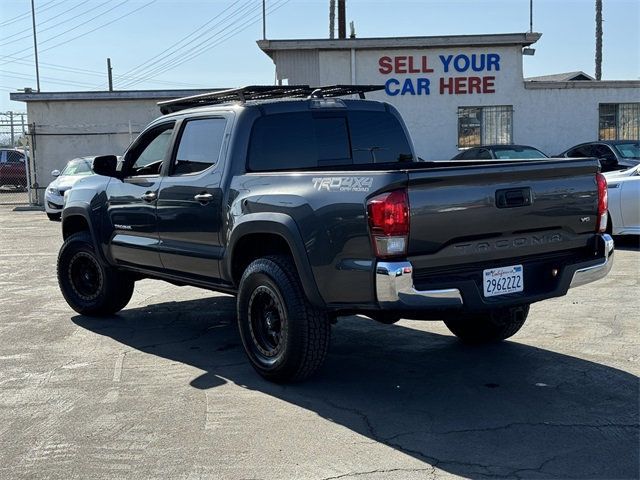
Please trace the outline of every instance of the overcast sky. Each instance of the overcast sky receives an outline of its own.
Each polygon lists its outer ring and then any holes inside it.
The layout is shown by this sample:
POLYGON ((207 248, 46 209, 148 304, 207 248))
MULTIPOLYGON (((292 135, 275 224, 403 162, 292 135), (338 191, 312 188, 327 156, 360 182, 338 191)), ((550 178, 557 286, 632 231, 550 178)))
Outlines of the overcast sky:
MULTIPOLYGON (((142 89, 228 87, 260 83, 268 84, 274 82, 274 67, 270 59, 257 48, 255 41, 262 37, 261 0, 35 0, 42 91, 100 90, 106 88, 106 57, 112 58, 116 89, 142 89)), ((386 37, 525 32, 529 27, 529 0, 425 0, 419 1, 347 0, 347 20, 355 22, 357 37, 386 37)), ((525 77, 579 70, 594 74, 595 0, 534 0, 534 30, 543 34, 534 57, 524 57, 525 77)), ((9 92, 19 88, 36 86, 31 29, 30 0, 0 0, 0 110, 25 111, 24 103, 9 102, 9 92)), ((604 34, 603 79, 640 79, 640 0, 604 0, 604 34)), ((328 38, 328 0, 267 0, 267 38, 328 38)))

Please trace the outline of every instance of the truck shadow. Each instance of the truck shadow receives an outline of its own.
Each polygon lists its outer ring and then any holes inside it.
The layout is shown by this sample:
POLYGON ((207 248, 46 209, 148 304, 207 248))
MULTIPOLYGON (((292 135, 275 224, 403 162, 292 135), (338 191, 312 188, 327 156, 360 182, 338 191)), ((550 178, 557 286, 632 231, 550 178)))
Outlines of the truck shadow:
POLYGON ((247 363, 235 325, 235 301, 231 296, 169 303, 126 310, 109 320, 77 316, 72 319, 77 325, 146 353, 197 367, 205 372, 190 383, 196 389, 213 389, 229 381, 301 407, 370 439, 382 443, 453 474, 475 478, 485 476, 564 478, 637 478, 639 474, 638 425, 639 408, 638 377, 614 368, 514 342, 475 348, 461 346, 453 337, 415 330, 402 325, 386 326, 355 317, 342 318, 334 328, 330 355, 320 374, 305 383, 285 386, 272 384, 261 379, 247 363))

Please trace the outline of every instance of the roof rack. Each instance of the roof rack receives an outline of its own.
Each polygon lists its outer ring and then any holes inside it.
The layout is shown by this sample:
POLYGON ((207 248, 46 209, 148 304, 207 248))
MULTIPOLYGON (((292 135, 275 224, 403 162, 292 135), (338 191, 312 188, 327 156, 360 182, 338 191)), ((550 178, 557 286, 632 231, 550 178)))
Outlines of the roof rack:
POLYGON ((365 93, 384 89, 384 85, 338 85, 318 87, 312 87, 306 85, 269 86, 255 85, 233 89, 218 91, 160 102, 158 104, 162 113, 167 114, 190 108, 219 104, 237 101, 242 103, 253 100, 264 100, 284 98, 316 98, 333 97, 358 94, 361 99, 365 99, 365 93))

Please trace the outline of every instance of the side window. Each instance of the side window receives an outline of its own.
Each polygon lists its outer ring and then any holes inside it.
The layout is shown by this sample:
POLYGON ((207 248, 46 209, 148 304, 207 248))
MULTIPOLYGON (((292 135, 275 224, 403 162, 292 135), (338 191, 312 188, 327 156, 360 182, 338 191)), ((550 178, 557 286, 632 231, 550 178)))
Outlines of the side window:
POLYGON ((492 156, 488 149, 482 149, 478 151, 476 158, 477 159, 492 159, 492 156))
POLYGON ((318 166, 351 163, 348 135, 345 118, 337 116, 322 116, 314 117, 311 112, 269 115, 256 120, 252 132, 249 150, 249 170, 257 171, 313 168, 318 166))
POLYGON ((609 147, 605 145, 595 145, 593 148, 593 153, 591 154, 597 158, 602 158, 608 160, 615 161, 616 159, 615 155, 609 147))
POLYGON ((207 119, 188 120, 182 130, 177 153, 173 162, 171 175, 182 175, 200 172, 217 163, 221 151, 226 125, 226 119, 222 118, 211 118, 207 119))
POLYGON ((255 121, 251 137, 249 151, 249 170, 256 171, 312 168, 339 165, 386 163, 413 161, 413 155, 405 133, 398 119, 387 112, 371 111, 349 111, 346 115, 342 112, 305 112, 264 116, 255 121))
POLYGON ((592 156, 592 150, 590 146, 581 146, 583 147, 578 147, 571 150, 567 153, 567 156, 571 158, 588 157, 592 156))
POLYGON ((173 132, 174 124, 167 124, 156 128, 146 133, 136 141, 133 147, 127 154, 127 176, 159 175, 163 161, 166 155, 173 132))
POLYGON ((11 150, 6 152, 7 157, 6 161, 9 163, 24 163, 24 156, 21 152, 14 151, 11 150))
POLYGON ((467 160, 476 159, 477 149, 473 148, 472 148, 463 152, 461 156, 460 157, 461 160, 467 160))

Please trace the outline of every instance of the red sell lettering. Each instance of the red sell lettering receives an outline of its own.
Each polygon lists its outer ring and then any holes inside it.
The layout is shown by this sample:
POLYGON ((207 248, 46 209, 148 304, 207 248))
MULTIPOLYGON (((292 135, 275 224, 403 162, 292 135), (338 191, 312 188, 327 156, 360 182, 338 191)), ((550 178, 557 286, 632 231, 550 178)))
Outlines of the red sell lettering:
POLYGON ((408 59, 408 73, 420 73, 420 69, 415 67, 414 64, 414 58, 413 56, 409 56, 408 59))
POLYGON ((405 56, 397 56, 399 57, 395 57, 394 66, 395 64, 395 70, 394 68, 395 73, 399 74, 403 74, 407 73, 406 67, 406 63, 407 57, 405 56))
POLYGON ((379 72, 382 74, 388 74, 392 72, 393 68, 392 64, 392 60, 389 56, 384 56, 379 59, 379 72))
POLYGON ((422 56, 422 73, 433 73, 434 71, 433 69, 428 67, 428 57, 426 56, 422 56))
POLYGON ((482 78, 483 86, 483 93, 495 93, 495 76, 486 76, 482 78))

